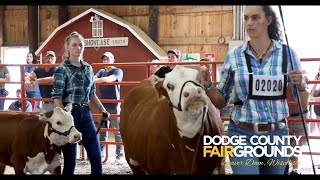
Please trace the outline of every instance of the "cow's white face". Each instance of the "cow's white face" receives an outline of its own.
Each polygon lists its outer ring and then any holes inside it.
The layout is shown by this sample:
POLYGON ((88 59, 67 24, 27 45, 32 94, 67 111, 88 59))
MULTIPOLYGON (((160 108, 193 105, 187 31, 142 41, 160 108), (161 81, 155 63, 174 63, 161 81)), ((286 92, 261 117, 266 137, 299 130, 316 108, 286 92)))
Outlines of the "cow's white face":
POLYGON ((181 107, 183 112, 190 116, 197 116, 202 113, 202 109, 207 106, 206 94, 202 88, 196 85, 200 85, 197 79, 196 79, 198 71, 193 69, 180 66, 176 66, 171 72, 166 74, 166 77, 163 83, 163 86, 166 90, 168 94, 169 98, 173 105, 178 106, 180 101, 181 107), (181 96, 181 101, 180 99, 181 96))
POLYGON ((198 72, 197 70, 180 66, 177 65, 170 73, 167 73, 164 81, 163 86, 167 92, 170 100, 173 105, 178 107, 180 102, 182 112, 174 108, 174 112, 176 117, 178 126, 182 131, 182 135, 186 136, 191 138, 197 133, 200 128, 202 123, 203 117, 206 113, 208 105, 208 100, 207 96, 205 92, 201 87, 197 86, 199 83, 196 77, 197 77, 198 72), (186 82, 190 80, 192 82, 186 82))
POLYGON ((71 106, 66 106, 66 111, 59 107, 56 107, 53 111, 53 113, 51 117, 46 120, 51 123, 53 131, 48 137, 48 129, 49 127, 46 128, 44 136, 49 138, 49 139, 52 144, 56 144, 58 146, 64 145, 68 143, 75 143, 81 140, 82 138, 82 134, 75 128, 74 123, 74 119, 72 115, 71 114, 71 106), (66 134, 61 134, 61 133, 65 133, 66 134), (56 131, 58 132, 53 132, 56 131))

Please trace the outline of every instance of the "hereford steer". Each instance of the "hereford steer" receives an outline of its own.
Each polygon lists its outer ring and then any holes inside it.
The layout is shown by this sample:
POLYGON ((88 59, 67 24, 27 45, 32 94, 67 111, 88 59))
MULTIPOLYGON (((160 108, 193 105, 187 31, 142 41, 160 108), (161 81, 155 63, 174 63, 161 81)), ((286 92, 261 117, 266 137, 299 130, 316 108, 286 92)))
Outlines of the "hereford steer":
POLYGON ((161 79, 155 76, 151 76, 143 81, 131 90, 124 100, 121 112, 120 130, 125 151, 125 156, 128 163, 134 174, 224 174, 224 158, 215 156, 211 157, 203 157, 203 136, 208 135, 212 136, 217 135, 223 135, 223 126, 220 118, 211 102, 202 88, 196 78, 198 71, 193 69, 180 66, 176 66, 170 73, 167 73, 165 79, 161 79))
POLYGON ((75 143, 82 139, 81 133, 75 128, 73 118, 70 112, 72 106, 68 105, 65 110, 57 106, 52 112, 40 113, 40 115, 9 112, 0 113, 0 173, 3 174, 6 165, 11 166, 14 168, 16 174, 24 174, 28 173, 33 174, 42 174, 48 171, 52 174, 61 174, 61 165, 60 161, 61 151, 61 146, 70 143, 75 143))

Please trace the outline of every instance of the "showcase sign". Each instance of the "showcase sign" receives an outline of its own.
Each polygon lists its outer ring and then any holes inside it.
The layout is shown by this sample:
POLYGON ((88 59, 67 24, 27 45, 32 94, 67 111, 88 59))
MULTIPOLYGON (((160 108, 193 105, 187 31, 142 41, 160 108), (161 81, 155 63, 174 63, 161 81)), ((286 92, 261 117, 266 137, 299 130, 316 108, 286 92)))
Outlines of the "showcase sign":
POLYGON ((112 38, 94 38, 84 39, 84 47, 104 47, 121 46, 128 46, 128 37, 116 37, 112 38))

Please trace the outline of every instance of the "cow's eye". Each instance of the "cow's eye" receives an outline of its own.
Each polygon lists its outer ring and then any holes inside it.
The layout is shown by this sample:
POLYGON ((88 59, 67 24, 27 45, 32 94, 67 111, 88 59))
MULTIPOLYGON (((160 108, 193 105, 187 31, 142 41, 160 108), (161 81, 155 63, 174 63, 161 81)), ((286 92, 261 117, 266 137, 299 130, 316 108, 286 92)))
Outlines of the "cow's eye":
POLYGON ((167 86, 168 89, 173 91, 174 88, 172 84, 168 83, 167 86))
POLYGON ((58 120, 57 125, 62 125, 62 123, 63 122, 59 121, 58 120))

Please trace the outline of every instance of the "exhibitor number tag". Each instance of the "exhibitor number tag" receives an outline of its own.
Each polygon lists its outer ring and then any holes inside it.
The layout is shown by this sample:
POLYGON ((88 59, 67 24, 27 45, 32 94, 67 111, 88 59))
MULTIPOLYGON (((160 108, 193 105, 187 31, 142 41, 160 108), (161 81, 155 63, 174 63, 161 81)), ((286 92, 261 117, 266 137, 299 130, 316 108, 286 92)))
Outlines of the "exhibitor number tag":
POLYGON ((276 96, 280 96, 285 93, 283 91, 284 89, 284 77, 283 75, 279 76, 275 76, 259 75, 253 75, 252 88, 252 95, 257 96, 270 96, 268 97, 276 96))

